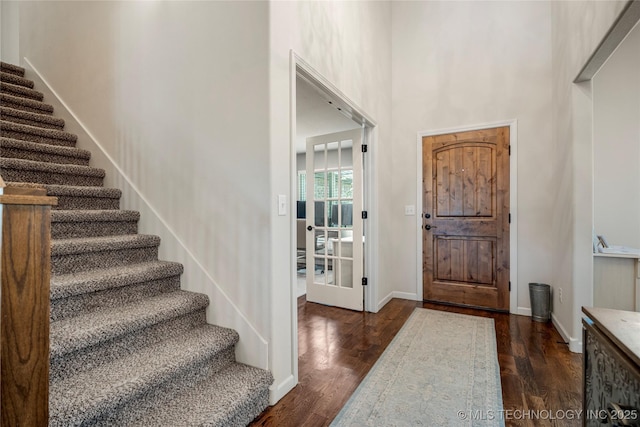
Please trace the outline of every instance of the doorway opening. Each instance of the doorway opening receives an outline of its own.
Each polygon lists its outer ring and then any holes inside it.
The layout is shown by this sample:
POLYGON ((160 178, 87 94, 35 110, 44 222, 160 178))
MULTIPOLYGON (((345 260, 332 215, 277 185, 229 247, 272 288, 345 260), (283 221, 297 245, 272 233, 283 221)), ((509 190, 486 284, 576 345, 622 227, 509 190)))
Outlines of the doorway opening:
POLYGON ((292 200, 296 200, 294 232, 296 247, 294 267, 295 280, 293 308, 297 303, 297 299, 311 289, 311 301, 356 310, 371 310, 375 296, 375 270, 366 267, 376 265, 371 261, 375 255, 371 221, 363 219, 373 200, 372 193, 372 154, 369 147, 373 139, 375 124, 364 112, 327 80, 292 52, 292 103, 295 114, 292 118, 292 150, 295 157, 293 174, 294 178, 292 200), (361 285, 366 281, 369 286, 367 290, 361 285))
POLYGON ((362 180, 362 167, 354 168, 354 164, 361 164, 360 159, 353 151, 352 132, 361 132, 362 125, 340 113, 330 102, 321 97, 311 83, 297 75, 296 80, 296 172, 296 268, 297 296, 306 295, 308 286, 313 286, 314 282, 330 285, 329 289, 334 291, 340 287, 336 280, 334 262, 339 255, 339 245, 334 240, 353 231, 353 213, 354 189, 356 194, 355 202, 361 206, 362 180), (308 143, 314 144, 312 148, 308 150, 308 143))
MULTIPOLYGON (((297 130, 299 126, 297 115, 298 111, 297 98, 299 88, 310 89, 309 96, 314 95, 313 99, 320 102, 323 108, 332 107, 332 114, 338 113, 347 121, 342 124, 352 126, 353 122, 361 132, 363 144, 369 147, 367 155, 362 154, 362 202, 363 210, 370 210, 375 213, 376 200, 374 191, 376 174, 374 173, 375 157, 375 146, 377 130, 375 121, 336 87, 301 58, 292 50, 290 54, 290 97, 291 113, 290 117, 291 127, 291 183, 290 200, 298 200, 298 153, 296 141, 297 130)), ((362 234, 366 239, 366 249, 363 257, 362 272, 369 284, 363 290, 364 310, 377 312, 377 261, 378 253, 375 243, 377 239, 377 220, 373 214, 373 218, 363 221, 362 234)), ((297 246, 291 250, 291 329, 293 333, 291 342, 294 384, 298 384, 298 296, 304 289, 298 290, 298 253, 297 246)), ((293 217, 291 221, 292 243, 297 242, 298 216, 297 210, 292 207, 293 217)), ((353 216, 362 215, 362 212, 352 212, 353 216)), ((344 218, 337 222, 338 226, 344 222, 344 218)), ((308 270, 306 261, 304 265, 306 275, 308 270)), ((310 269, 315 273, 315 265, 310 269)), ((307 243, 310 237, 306 237, 307 243)), ((306 137, 302 139, 306 142, 306 137)))

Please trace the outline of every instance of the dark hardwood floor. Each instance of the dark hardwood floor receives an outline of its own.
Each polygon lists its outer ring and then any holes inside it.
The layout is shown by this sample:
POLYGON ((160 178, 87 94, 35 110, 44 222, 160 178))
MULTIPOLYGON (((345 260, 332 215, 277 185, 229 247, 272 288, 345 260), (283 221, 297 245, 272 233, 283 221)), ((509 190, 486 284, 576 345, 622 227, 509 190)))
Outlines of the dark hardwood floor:
MULTIPOLYGON (((555 415, 557 411, 578 410, 582 409, 581 381, 582 355, 571 353, 551 323, 534 322, 528 317, 396 299, 391 300, 379 313, 362 313, 309 303, 302 296, 298 302, 299 346, 299 384, 278 403, 264 411, 251 425, 256 426, 328 426, 412 312, 415 306, 493 318, 495 322, 498 356, 501 374, 504 411, 547 411, 555 415)), ((511 419, 506 421, 506 426, 580 426, 582 421, 575 419, 526 419, 517 412, 512 412, 511 419)))

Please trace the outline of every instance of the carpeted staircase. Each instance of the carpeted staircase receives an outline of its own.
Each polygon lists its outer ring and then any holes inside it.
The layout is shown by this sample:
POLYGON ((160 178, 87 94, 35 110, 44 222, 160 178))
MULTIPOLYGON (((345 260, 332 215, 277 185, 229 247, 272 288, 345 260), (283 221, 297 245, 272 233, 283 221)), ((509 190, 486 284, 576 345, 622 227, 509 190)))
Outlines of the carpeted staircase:
POLYGON ((0 174, 9 185, 45 187, 49 195, 58 197, 58 205, 52 212, 50 370, 50 426, 196 426, 245 426, 268 405, 268 388, 273 379, 269 372, 237 363, 233 352, 239 336, 235 331, 206 323, 205 310, 209 303, 207 295, 180 290, 180 279, 183 268, 179 263, 158 260, 159 237, 137 234, 138 212, 119 210, 120 190, 102 187, 105 170, 89 167, 90 152, 75 147, 77 136, 64 131, 64 121, 53 116, 53 106, 43 103, 43 94, 33 89, 35 83, 24 78, 25 69, 1 62, 0 83, 0 174))

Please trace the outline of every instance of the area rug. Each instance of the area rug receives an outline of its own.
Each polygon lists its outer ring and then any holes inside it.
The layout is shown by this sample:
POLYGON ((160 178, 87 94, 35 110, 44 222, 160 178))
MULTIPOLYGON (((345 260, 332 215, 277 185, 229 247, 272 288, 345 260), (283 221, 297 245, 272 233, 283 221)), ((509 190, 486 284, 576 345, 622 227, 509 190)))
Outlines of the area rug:
POLYGON ((493 319, 417 308, 416 309, 348 401, 331 425, 337 426, 503 426, 500 376, 493 319))

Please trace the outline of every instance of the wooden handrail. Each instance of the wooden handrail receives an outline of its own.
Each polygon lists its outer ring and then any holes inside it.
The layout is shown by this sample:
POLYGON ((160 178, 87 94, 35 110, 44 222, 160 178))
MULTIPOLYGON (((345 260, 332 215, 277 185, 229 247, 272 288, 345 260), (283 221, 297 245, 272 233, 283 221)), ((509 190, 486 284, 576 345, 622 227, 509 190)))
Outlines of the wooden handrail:
POLYGON ((6 187, 0 196, 2 229, 0 265, 1 288, 0 325, 1 332, 0 347, 0 399, 1 403, 0 422, 1 426, 48 426, 49 344, 50 300, 50 207, 57 204, 57 198, 47 197, 44 188, 6 187))

